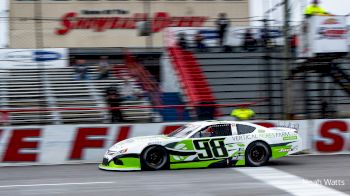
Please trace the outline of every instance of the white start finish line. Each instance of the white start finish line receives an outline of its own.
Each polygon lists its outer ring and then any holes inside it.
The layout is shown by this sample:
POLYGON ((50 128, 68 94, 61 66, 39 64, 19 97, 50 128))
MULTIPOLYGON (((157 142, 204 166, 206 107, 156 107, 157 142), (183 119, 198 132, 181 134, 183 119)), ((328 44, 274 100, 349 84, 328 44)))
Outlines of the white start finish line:
POLYGON ((323 196, 347 196, 347 194, 323 185, 311 182, 310 181, 294 175, 274 168, 268 167, 249 167, 243 168, 233 168, 233 170, 237 171, 243 174, 263 182, 276 188, 284 191, 293 195, 300 196, 308 196, 312 195, 323 196))

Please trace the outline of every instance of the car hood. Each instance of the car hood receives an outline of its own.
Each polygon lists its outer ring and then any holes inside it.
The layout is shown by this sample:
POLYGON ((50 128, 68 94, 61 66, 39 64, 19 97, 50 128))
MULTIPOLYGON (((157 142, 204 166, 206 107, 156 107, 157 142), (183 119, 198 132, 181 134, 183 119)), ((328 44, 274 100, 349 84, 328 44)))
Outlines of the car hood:
POLYGON ((164 141, 171 139, 171 137, 168 137, 164 135, 157 135, 153 136, 141 136, 128 139, 121 141, 112 146, 109 150, 118 150, 129 147, 129 146, 134 145, 140 145, 145 144, 149 145, 154 144, 160 144, 164 141))

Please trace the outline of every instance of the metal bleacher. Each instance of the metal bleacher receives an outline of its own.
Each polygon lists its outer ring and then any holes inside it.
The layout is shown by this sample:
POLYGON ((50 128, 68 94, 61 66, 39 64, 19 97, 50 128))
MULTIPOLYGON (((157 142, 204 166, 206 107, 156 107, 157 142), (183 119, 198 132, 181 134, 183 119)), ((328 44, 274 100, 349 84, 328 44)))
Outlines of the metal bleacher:
MULTIPOLYGON (((13 109, 22 110, 9 113, 9 125, 16 125, 45 124, 107 123, 109 122, 108 111, 99 109, 107 107, 104 96, 106 88, 113 85, 122 90, 124 80, 123 77, 117 78, 114 72, 118 72, 119 76, 128 75, 128 70, 122 65, 117 65, 108 79, 104 80, 96 80, 98 72, 96 65, 97 61, 88 61, 90 80, 76 80, 73 67, 43 69, 22 69, 0 70, 0 109, 4 110, 13 109), (34 111, 42 108, 78 108, 73 110, 64 110, 34 111), (89 110, 83 110, 79 108, 89 108, 89 110)), ((130 108, 126 109, 122 109, 122 114, 127 121, 150 121, 152 117, 152 109, 144 108, 130 108)), ((121 106, 130 106, 139 105, 146 106, 151 105, 146 96, 139 100, 133 101, 124 101, 121 106)), ((135 88, 142 94, 146 94, 138 83, 136 78, 132 78, 131 80, 135 88)))
MULTIPOLYGON (((218 104, 229 104, 264 100, 255 105, 250 106, 257 114, 256 118, 267 119, 279 119, 283 118, 283 95, 284 91, 283 80, 284 75, 282 56, 281 51, 275 50, 270 52, 270 58, 265 58, 267 54, 262 51, 247 52, 243 51, 229 52, 215 51, 211 50, 210 52, 196 52, 196 58, 199 63, 210 86, 218 104)), ((349 116, 350 101, 348 93, 343 88, 348 87, 348 83, 341 85, 335 81, 336 77, 331 77, 320 72, 320 70, 309 70, 302 73, 292 79, 293 86, 292 93, 290 96, 293 103, 293 114, 304 116, 308 115, 309 118, 320 118, 321 102, 325 99, 329 102, 330 106, 329 110, 337 111, 337 114, 331 115, 339 117, 349 116)), ((342 71, 344 75, 350 76, 349 67, 350 59, 349 57, 339 61, 338 68, 342 71)), ((229 115, 232 108, 221 108, 221 112, 225 115, 229 115)), ((297 63, 292 63, 290 69, 297 66, 297 63)))
MULTIPOLYGON (((269 83, 274 90, 270 91, 273 95, 274 99, 273 110, 276 114, 281 113, 281 102, 282 94, 280 81, 282 76, 282 71, 278 68, 282 64, 275 61, 271 62, 268 67, 263 57, 266 54, 262 52, 233 52, 227 53, 218 51, 216 52, 206 52, 196 53, 196 57, 201 67, 212 90, 218 104, 229 104, 258 101, 268 97, 269 92, 267 88, 269 83)), ((271 112, 271 108, 267 106, 266 101, 250 107, 258 113, 260 118, 268 119, 271 112)), ((232 108, 227 107, 220 110, 225 115, 229 115, 232 109, 232 108)))

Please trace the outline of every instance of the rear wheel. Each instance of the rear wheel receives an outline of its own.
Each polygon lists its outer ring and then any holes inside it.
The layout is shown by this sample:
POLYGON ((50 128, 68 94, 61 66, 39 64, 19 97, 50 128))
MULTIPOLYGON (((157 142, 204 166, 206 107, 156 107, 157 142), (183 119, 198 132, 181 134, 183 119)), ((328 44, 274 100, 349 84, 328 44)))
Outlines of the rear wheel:
POLYGON ((269 160, 270 154, 269 146, 266 143, 257 141, 259 142, 257 142, 250 144, 246 150, 245 157, 247 164, 250 166, 258 167, 259 166, 266 165, 269 160))
POLYGON ((148 170, 156 170, 163 169, 167 166, 168 160, 168 154, 165 148, 164 148, 160 146, 150 146, 144 150, 141 156, 142 165, 143 169, 148 170))

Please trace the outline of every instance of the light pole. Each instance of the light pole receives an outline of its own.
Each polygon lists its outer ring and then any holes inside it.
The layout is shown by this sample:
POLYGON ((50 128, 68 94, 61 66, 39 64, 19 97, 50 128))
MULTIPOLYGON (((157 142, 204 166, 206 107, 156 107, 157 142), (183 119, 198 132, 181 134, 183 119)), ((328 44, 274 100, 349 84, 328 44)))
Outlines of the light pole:
POLYGON ((291 55, 290 54, 290 44, 289 37, 290 39, 289 30, 290 13, 289 4, 289 0, 284 0, 284 24, 283 28, 284 44, 284 51, 283 49, 284 56, 283 54, 284 60, 284 66, 283 70, 284 82, 283 100, 284 106, 284 119, 289 119, 291 118, 292 110, 292 100, 290 96, 291 95, 292 85, 292 81, 291 81, 289 76, 290 60, 291 55))
MULTIPOLYGON (((43 37, 42 18, 42 0, 38 0, 34 2, 34 21, 35 29, 34 27, 35 35, 35 47, 36 49, 40 49, 44 47, 43 37)), ((37 61, 37 64, 38 74, 40 78, 41 82, 41 86, 39 87, 42 92, 41 93, 45 94, 44 84, 44 75, 43 71, 44 67, 44 63, 37 61)), ((46 106, 40 98, 39 97, 38 104, 39 108, 42 108, 46 106)), ((42 125, 43 121, 44 123, 43 119, 44 115, 41 111, 39 114, 39 121, 42 125)))
POLYGON ((153 40, 152 33, 153 35, 152 28, 152 21, 151 4, 151 0, 143 0, 144 4, 144 13, 146 13, 147 14, 146 27, 149 31, 149 33, 145 38, 145 44, 146 48, 154 47, 153 46, 153 40))

